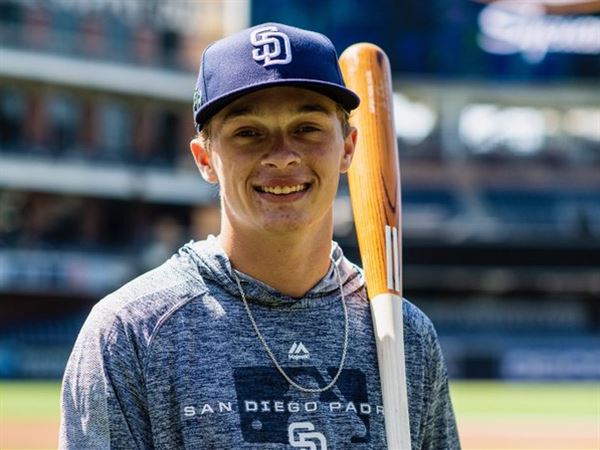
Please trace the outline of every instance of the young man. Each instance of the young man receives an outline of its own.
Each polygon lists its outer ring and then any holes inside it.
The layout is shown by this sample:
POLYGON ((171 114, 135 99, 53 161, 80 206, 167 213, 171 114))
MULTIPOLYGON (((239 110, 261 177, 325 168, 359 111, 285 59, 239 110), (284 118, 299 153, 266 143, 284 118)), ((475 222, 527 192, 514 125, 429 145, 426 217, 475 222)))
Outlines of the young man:
MULTIPOLYGON (((382 401, 370 313, 360 269, 345 259, 339 246, 332 241, 332 207, 340 174, 348 170, 353 154, 357 131, 347 124, 347 114, 360 103, 355 94, 344 87, 332 43, 319 34, 279 24, 263 24, 213 43, 203 54, 194 105, 194 117, 199 134, 191 143, 191 151, 204 180, 220 185, 221 225, 219 236, 188 244, 162 266, 142 276, 102 300, 91 313, 82 330, 66 368, 62 396, 61 448, 262 449, 300 448, 329 449, 386 449, 382 401)), ((448 391, 446 371, 433 325, 414 305, 404 302, 406 357, 412 449, 459 449, 457 433, 448 391)))

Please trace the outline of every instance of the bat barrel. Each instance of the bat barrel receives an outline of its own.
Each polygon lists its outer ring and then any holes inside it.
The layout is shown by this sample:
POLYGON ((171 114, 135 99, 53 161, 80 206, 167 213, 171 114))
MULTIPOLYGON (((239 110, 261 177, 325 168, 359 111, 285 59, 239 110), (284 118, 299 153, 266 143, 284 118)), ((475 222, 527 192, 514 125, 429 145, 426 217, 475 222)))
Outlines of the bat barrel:
POLYGON ((394 125, 392 87, 389 61, 383 50, 373 44, 361 43, 347 48, 339 58, 346 85, 361 97, 361 106, 351 115, 351 123, 359 129, 355 155, 348 174, 348 181, 356 231, 365 277, 368 281, 367 289, 370 299, 382 293, 391 293, 402 296, 400 196, 400 181, 396 139, 394 125))

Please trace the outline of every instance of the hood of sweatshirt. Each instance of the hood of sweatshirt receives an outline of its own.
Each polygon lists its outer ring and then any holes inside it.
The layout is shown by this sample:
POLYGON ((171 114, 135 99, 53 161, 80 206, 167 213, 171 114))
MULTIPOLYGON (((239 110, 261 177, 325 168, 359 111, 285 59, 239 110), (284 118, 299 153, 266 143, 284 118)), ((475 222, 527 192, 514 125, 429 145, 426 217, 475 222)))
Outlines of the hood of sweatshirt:
MULTIPOLYGON (((340 279, 345 296, 350 295, 363 288, 364 284, 362 273, 359 267, 347 260, 344 256, 342 250, 336 242, 332 241, 330 253, 332 261, 326 274, 301 298, 290 297, 282 294, 272 287, 242 272, 235 271, 239 278, 247 301, 273 307, 308 307, 320 305, 338 300, 340 295, 340 279), (339 270, 339 280, 337 274, 339 270)), ((206 240, 188 243, 180 249, 179 255, 191 258, 199 276, 206 282, 215 283, 231 295, 240 296, 239 290, 233 274, 233 270, 229 258, 219 244, 217 238, 210 235, 206 240)))

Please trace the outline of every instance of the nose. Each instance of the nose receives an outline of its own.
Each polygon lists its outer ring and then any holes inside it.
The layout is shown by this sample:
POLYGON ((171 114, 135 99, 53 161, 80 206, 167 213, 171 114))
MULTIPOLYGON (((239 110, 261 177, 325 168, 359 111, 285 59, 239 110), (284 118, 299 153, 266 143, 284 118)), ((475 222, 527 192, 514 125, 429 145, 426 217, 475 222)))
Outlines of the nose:
POLYGON ((261 165, 279 169, 283 169, 300 164, 300 157, 299 153, 295 151, 287 140, 283 136, 274 137, 272 144, 264 156, 261 165))

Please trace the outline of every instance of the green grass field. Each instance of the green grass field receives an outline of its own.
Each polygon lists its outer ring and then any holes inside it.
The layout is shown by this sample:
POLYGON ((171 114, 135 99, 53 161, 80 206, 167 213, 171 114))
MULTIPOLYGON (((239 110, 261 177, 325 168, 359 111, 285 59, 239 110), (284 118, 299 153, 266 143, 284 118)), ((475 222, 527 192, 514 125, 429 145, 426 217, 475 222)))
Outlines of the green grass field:
POLYGON ((572 417, 595 417, 600 420, 600 384, 584 383, 515 383, 483 382, 452 382, 451 387, 451 394, 457 415, 470 416, 514 417, 518 416, 529 417, 552 417, 557 418, 572 417))
POLYGON ((0 419, 4 420, 17 419, 57 420, 59 413, 60 384, 55 381, 48 381, 46 382, 0 382, 0 419))
MULTIPOLYGON (((526 448, 553 449, 600 449, 600 384, 584 383, 513 383, 456 381, 451 383, 451 391, 464 449, 522 449, 526 448)), ((0 448, 56 448, 56 431, 58 424, 60 386, 56 381, 44 382, 0 382, 0 448), (35 433, 24 431, 34 429, 35 433)))

